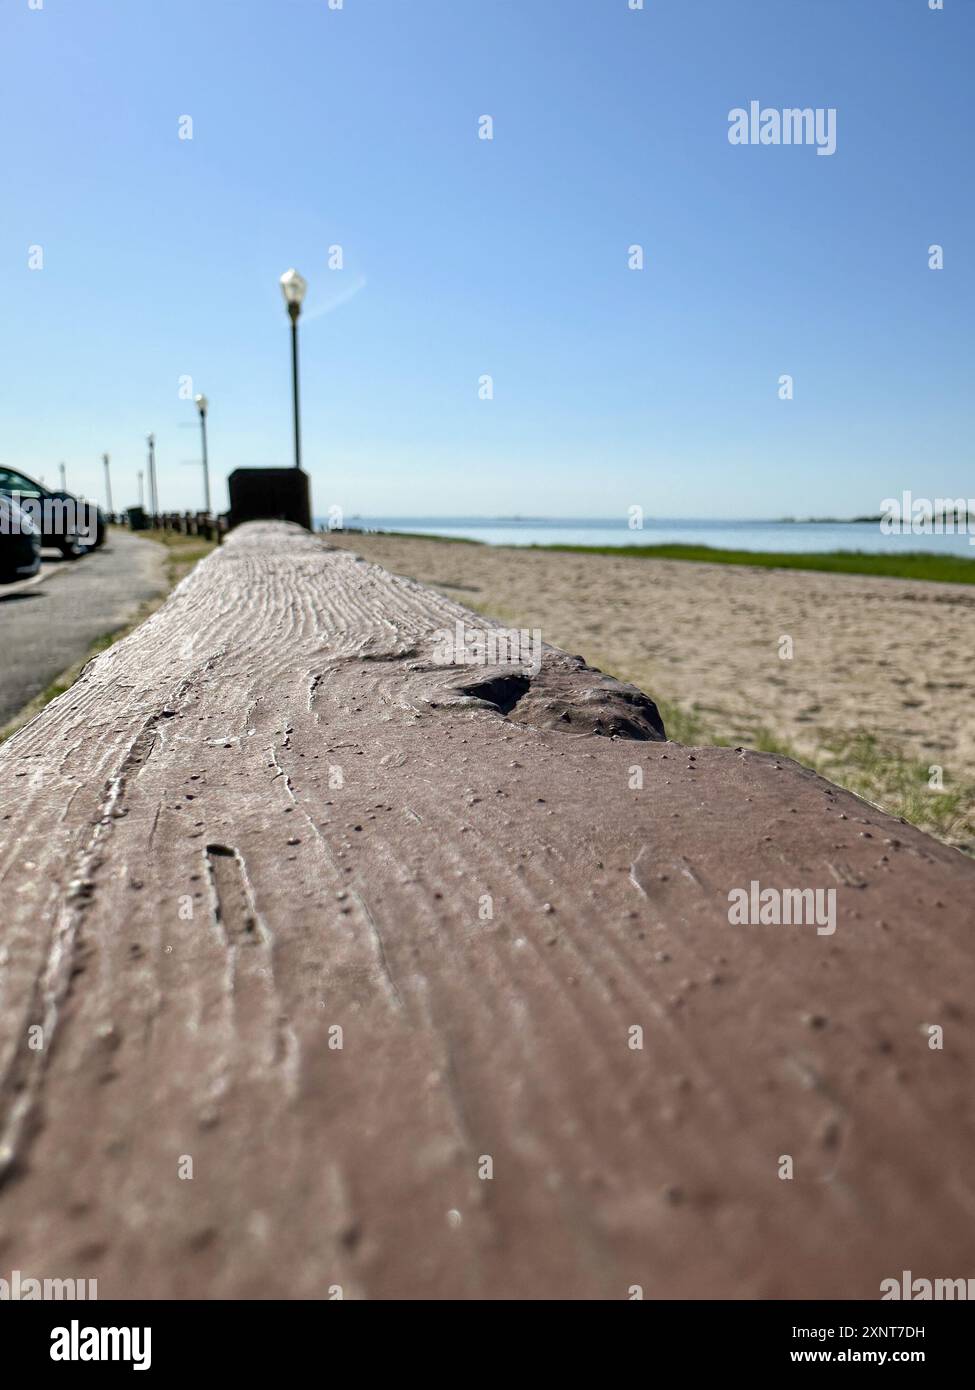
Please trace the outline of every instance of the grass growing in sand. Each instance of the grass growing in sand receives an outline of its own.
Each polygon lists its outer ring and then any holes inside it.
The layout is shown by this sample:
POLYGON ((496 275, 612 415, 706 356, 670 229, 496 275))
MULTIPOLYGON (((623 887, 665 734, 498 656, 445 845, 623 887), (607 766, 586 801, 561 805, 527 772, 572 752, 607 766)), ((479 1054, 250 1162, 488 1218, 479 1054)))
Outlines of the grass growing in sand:
MULTIPOLYGON (((166 551, 167 579, 171 589, 193 569, 197 562, 216 548, 216 542, 206 540, 197 536, 188 536, 163 530, 151 529, 136 534, 165 546, 166 551)), ((152 611, 165 600, 165 594, 152 605, 152 611)), ((138 624, 133 622, 127 631, 138 624)))
POLYGON ((798 752, 789 742, 766 729, 751 730, 747 736, 731 737, 712 727, 695 711, 669 701, 656 699, 669 738, 685 745, 742 746, 791 758, 886 811, 971 854, 975 854, 975 785, 946 781, 942 791, 929 787, 929 765, 903 757, 897 748, 866 732, 844 733, 820 732, 820 751, 812 755, 798 752))
MULTIPOLYGON (((601 671, 651 692, 662 718, 669 739, 686 746, 739 746, 790 758, 894 816, 899 817, 967 853, 975 855, 975 784, 955 780, 946 774, 942 792, 929 787, 929 764, 903 756, 897 746, 863 731, 817 729, 816 750, 798 750, 790 740, 759 724, 733 730, 708 718, 696 707, 659 697, 653 672, 592 649, 585 658, 601 671)), ((530 625, 523 615, 493 603, 489 605, 465 598, 470 606, 514 627, 530 625)), ((578 650, 571 640, 568 648, 578 650)))
POLYGON ((625 558, 651 558, 752 566, 756 567, 855 574, 954 583, 975 584, 975 547, 972 558, 914 552, 879 554, 856 551, 839 551, 819 553, 764 552, 713 548, 706 545, 678 544, 611 546, 558 545, 531 546, 530 548, 596 554, 625 558))
MULTIPOLYGON (((516 547, 522 549, 605 555, 616 558, 651 558, 749 566, 753 567, 854 574, 952 583, 975 584, 975 546, 972 558, 915 551, 882 554, 860 551, 806 552, 768 552, 714 548, 704 544, 592 545, 553 543, 516 547)), ((387 537, 394 540, 413 539, 445 543, 483 546, 484 542, 469 537, 439 535, 426 532, 386 531, 362 531, 363 535, 387 537)), ((353 529, 340 533, 346 536, 358 534, 353 529)))

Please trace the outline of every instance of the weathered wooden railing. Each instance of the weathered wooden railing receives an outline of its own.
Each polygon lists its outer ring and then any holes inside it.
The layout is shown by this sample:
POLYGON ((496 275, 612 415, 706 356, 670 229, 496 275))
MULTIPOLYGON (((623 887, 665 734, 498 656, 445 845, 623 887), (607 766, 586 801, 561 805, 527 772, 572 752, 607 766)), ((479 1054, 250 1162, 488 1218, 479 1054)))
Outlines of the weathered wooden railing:
POLYGON ((145 625, 91 663, 80 681, 0 750, 0 1271, 98 1279, 100 1296, 458 1297, 800 1296, 877 1298, 883 1278, 973 1274, 972 966, 975 865, 787 761, 734 749, 686 749, 662 740, 653 704, 550 649, 536 672, 444 663, 444 634, 484 623, 449 600, 281 524, 234 531, 145 625), (741 924, 730 905, 771 888, 760 910, 772 916, 788 890, 820 890, 821 915, 807 925, 741 924))

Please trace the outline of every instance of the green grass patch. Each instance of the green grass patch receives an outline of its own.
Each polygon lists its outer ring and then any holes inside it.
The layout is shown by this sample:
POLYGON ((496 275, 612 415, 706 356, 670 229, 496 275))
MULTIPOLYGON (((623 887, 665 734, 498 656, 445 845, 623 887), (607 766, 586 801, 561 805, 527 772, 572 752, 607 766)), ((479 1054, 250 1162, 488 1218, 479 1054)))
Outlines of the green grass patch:
POLYGON ((975 585, 975 558, 914 552, 876 554, 860 551, 804 552, 765 552, 714 548, 706 545, 675 544, 612 546, 554 545, 532 545, 529 549, 595 554, 636 559, 651 558, 807 571, 843 573, 975 585))
POLYGON ((167 578, 171 588, 175 586, 196 564, 200 560, 213 551, 217 545, 216 541, 208 541, 198 536, 186 535, 159 529, 152 529, 136 533, 140 537, 156 542, 166 549, 167 578))

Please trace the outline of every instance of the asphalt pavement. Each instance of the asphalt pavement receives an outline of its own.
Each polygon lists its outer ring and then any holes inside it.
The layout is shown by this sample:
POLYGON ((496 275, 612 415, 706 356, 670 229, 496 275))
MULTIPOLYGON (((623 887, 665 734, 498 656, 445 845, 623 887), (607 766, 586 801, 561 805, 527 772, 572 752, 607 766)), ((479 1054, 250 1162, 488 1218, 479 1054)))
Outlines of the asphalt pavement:
POLYGON ((142 604, 166 592, 165 550, 158 543, 114 529, 101 549, 73 561, 60 558, 55 551, 45 551, 41 574, 30 580, 0 587, 0 727, 56 678, 83 657, 95 640, 129 623, 142 604))

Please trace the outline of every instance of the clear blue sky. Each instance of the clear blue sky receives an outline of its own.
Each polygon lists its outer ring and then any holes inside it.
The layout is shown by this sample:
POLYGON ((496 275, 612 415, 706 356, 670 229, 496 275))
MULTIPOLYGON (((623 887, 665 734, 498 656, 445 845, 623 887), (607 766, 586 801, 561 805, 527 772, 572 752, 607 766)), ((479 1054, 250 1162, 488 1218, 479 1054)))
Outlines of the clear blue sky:
POLYGON ((311 285, 302 324, 304 447, 318 514, 334 503, 364 515, 503 514, 611 517, 636 502, 655 515, 737 517, 874 512, 887 494, 973 495, 973 3, 951 0, 937 13, 923 0, 649 0, 635 13, 625 0, 343 0, 159 0, 0 0, 2 461, 54 481, 63 458, 72 488, 101 496, 101 452, 112 453, 116 505, 132 503, 147 430, 156 431, 162 505, 200 504, 196 411, 177 395, 182 374, 208 394, 216 502, 232 466, 291 462, 289 328, 276 281, 293 264, 311 285), (755 99, 768 107, 836 107, 838 151, 728 144, 728 112, 755 99), (626 268, 631 243, 645 245, 646 270, 626 268), (945 270, 928 270, 929 244, 944 244, 945 270), (493 143, 476 138, 481 114, 495 119, 493 143), (327 269, 329 245, 344 247, 345 269, 327 269), (794 376, 795 400, 778 399, 778 377, 794 376), (495 400, 477 399, 481 374, 494 377, 495 400), (28 270, 29 246, 43 246, 44 270, 28 270), (193 140, 177 138, 182 115, 193 117, 193 140))

